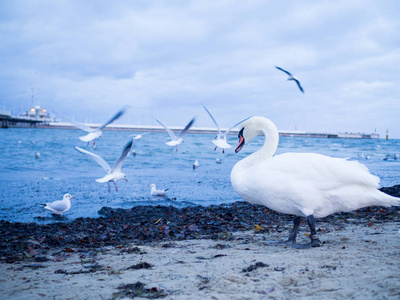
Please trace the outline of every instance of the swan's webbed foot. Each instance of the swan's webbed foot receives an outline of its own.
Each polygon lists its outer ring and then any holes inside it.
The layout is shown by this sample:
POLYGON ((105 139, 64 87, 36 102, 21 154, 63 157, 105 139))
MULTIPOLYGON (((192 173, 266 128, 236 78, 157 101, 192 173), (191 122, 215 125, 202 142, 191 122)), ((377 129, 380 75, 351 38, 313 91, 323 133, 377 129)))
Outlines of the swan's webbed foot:
POLYGON ((321 245, 321 241, 317 238, 316 233, 315 223, 313 215, 309 215, 308 217, 307 215, 307 221, 310 228, 311 234, 310 233, 311 242, 307 244, 296 244, 296 238, 299 230, 299 226, 301 221, 301 217, 297 217, 292 221, 294 222, 294 226, 289 236, 288 240, 284 241, 269 241, 264 244, 269 245, 287 245, 297 249, 305 249, 315 247, 320 247, 321 245))
POLYGON ((290 246, 297 249, 306 249, 316 247, 320 247, 321 245, 321 241, 317 238, 313 238, 315 239, 311 239, 311 242, 307 244, 294 244, 290 246))
POLYGON ((307 244, 296 244, 291 246, 297 249, 305 249, 315 247, 320 247, 321 245, 321 241, 317 238, 316 233, 316 229, 315 225, 314 216, 313 215, 309 215, 308 217, 307 215, 307 221, 311 231, 310 236, 311 242, 307 244))
POLYGON ((270 246, 291 245, 292 245, 296 242, 291 240, 287 239, 289 240, 277 241, 269 241, 265 242, 265 245, 270 246))
POLYGON ((264 244, 269 245, 291 245, 296 243, 296 237, 298 233, 299 227, 301 220, 301 218, 299 217, 295 217, 293 221, 294 225, 294 226, 287 240, 285 241, 269 241, 264 244))

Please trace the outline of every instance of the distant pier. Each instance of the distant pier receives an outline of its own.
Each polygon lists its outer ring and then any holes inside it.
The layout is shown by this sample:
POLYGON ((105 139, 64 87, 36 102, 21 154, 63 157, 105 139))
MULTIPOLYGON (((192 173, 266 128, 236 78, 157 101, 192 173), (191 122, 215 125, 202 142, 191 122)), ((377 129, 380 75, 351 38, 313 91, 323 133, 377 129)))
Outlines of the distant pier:
POLYGON ((43 125, 47 125, 54 120, 50 118, 47 113, 46 109, 39 106, 35 106, 30 109, 23 115, 13 115, 9 112, 0 110, 0 116, 1 128, 18 127, 24 128, 29 127, 35 127, 40 124, 43 125))
POLYGON ((42 120, 35 119, 23 116, 14 116, 8 113, 9 112, 0 111, 0 116, 1 128, 18 127, 34 127, 38 124, 44 124, 46 123, 42 120))
MULTIPOLYGON (((282 137, 299 137, 322 138, 336 138, 359 139, 378 139, 380 134, 372 133, 371 134, 359 133, 312 133, 304 131, 295 131, 279 130, 279 135, 282 137)), ((160 126, 146 125, 126 125, 112 124, 103 129, 104 130, 131 131, 140 132, 165 132, 164 128, 160 126)), ((47 124, 39 124, 35 127, 40 128, 48 128, 71 129, 77 129, 71 123, 55 122, 51 122, 47 124)), ((191 133, 208 134, 217 134, 217 128, 199 127, 193 127, 187 132, 191 133)), ((179 133, 184 127, 173 127, 173 126, 169 128, 175 132, 179 133)), ((100 124, 84 124, 92 128, 96 128, 102 125, 100 124)), ((234 129, 228 134, 238 134, 238 129, 234 129)), ((220 130, 224 131, 227 129, 222 129, 220 130)))

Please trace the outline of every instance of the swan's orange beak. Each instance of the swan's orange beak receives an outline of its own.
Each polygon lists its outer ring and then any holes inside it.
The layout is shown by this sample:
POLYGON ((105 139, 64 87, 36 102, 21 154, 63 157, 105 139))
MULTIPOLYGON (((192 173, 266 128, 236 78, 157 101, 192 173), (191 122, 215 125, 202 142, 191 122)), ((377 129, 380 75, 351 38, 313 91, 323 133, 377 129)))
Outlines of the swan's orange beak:
POLYGON ((245 143, 245 140, 243 136, 243 132, 244 128, 242 128, 239 133, 238 135, 239 141, 239 143, 236 149, 235 150, 236 154, 237 153, 241 150, 245 143))
POLYGON ((129 181, 125 178, 123 179, 126 179, 124 180, 128 182, 129 181))

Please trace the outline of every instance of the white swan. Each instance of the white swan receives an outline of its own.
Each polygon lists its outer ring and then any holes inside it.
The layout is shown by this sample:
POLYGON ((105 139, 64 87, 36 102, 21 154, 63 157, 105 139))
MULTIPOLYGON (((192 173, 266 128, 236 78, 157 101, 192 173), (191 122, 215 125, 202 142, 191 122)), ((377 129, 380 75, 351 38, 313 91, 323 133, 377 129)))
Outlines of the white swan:
POLYGON ((84 131, 88 132, 88 134, 84 136, 79 137, 80 140, 88 143, 88 146, 91 140, 94 140, 93 145, 95 145, 95 139, 100 137, 102 134, 102 129, 104 128, 122 116, 129 107, 130 106, 124 106, 109 120, 105 123, 99 127, 95 129, 93 129, 81 123, 76 122, 72 122, 74 126, 84 131))
POLYGON ((234 128, 242 123, 246 120, 250 118, 249 117, 239 122, 233 126, 223 133, 222 133, 220 128, 218 124, 208 109, 203 105, 204 109, 205 109, 216 126, 218 131, 216 138, 213 141, 212 139, 212 143, 216 146, 214 150, 215 151, 218 147, 223 149, 223 151, 221 152, 225 153, 224 150, 232 147, 231 145, 227 143, 226 138, 227 134, 234 128))
POLYGON ((369 206, 400 206, 400 199, 388 195, 378 190, 379 184, 379 178, 369 173, 367 167, 356 161, 349 161, 345 159, 335 158, 313 153, 287 153, 273 156, 277 148, 279 139, 278 131, 273 122, 263 117, 252 117, 243 124, 238 136, 239 144, 235 151, 240 151, 245 143, 260 135, 265 135, 264 145, 259 150, 240 161, 233 168, 231 174, 231 182, 234 189, 243 199, 253 204, 263 205, 278 212, 295 215, 294 226, 287 243, 295 243, 297 233, 300 222, 300 217, 306 217, 311 230, 311 243, 306 245, 297 245, 297 249, 313 246, 319 246, 320 242, 316 236, 314 217, 321 218, 337 212, 346 212, 369 206))
POLYGON ((80 152, 88 155, 100 165, 108 174, 99 179, 96 179, 97 182, 102 183, 108 182, 108 190, 110 193, 110 187, 109 182, 114 182, 115 187, 118 192, 118 188, 115 182, 123 178, 126 181, 128 181, 125 174, 121 172, 121 168, 124 161, 128 156, 133 144, 133 138, 125 145, 121 155, 118 159, 114 164, 112 168, 110 166, 103 158, 98 155, 85 150, 78 147, 75 147, 76 150, 80 152))
POLYGON ((60 200, 49 203, 43 204, 39 204, 50 211, 54 214, 60 215, 61 216, 71 208, 71 204, 70 199, 75 199, 68 193, 63 196, 63 200, 60 200))

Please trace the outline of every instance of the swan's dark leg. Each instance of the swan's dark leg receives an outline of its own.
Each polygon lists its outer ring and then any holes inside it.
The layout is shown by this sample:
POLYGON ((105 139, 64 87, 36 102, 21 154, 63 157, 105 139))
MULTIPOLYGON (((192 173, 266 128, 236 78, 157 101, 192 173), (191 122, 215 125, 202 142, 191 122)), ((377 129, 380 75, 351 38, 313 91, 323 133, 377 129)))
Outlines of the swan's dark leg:
POLYGON ((108 191, 110 194, 110 186, 109 182, 107 182, 108 186, 108 191))
POLYGON ((114 184, 117 192, 118 192, 118 188, 115 181, 114 180, 114 184))
POLYGON ((295 217, 293 221, 294 225, 294 226, 290 234, 287 242, 294 244, 296 243, 296 238, 299 230, 299 226, 301 221, 301 217, 297 217, 299 216, 295 217))
POLYGON ((307 215, 307 221, 310 228, 310 234, 311 242, 307 244, 295 244, 291 246, 298 249, 304 249, 314 247, 319 247, 321 243, 319 239, 317 238, 314 217, 313 215, 309 215, 308 217, 307 215))
POLYGON ((301 221, 301 217, 297 216, 298 217, 295 217, 293 221, 294 225, 294 226, 289 236, 288 240, 284 241, 272 241, 265 243, 268 245, 284 245, 295 244, 296 242, 296 237, 298 233, 299 229, 299 226, 301 221))

